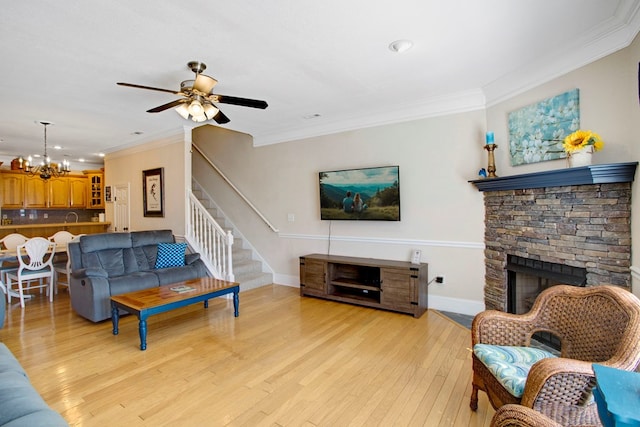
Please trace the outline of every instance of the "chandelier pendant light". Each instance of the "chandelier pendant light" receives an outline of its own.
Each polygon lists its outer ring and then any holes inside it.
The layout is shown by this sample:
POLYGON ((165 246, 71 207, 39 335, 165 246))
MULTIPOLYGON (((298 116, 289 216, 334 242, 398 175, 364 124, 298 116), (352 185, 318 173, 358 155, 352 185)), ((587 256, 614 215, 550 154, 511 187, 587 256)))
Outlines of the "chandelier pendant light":
POLYGON ((54 176, 56 178, 64 176, 70 172, 70 163, 66 160, 56 164, 52 164, 50 158, 47 153, 47 126, 52 125, 52 123, 47 121, 39 121, 44 127, 44 154, 42 158, 43 160, 37 165, 33 165, 33 161, 31 155, 25 160, 21 155, 18 160, 20 169, 21 169, 30 176, 39 176, 41 179, 46 181, 54 176))

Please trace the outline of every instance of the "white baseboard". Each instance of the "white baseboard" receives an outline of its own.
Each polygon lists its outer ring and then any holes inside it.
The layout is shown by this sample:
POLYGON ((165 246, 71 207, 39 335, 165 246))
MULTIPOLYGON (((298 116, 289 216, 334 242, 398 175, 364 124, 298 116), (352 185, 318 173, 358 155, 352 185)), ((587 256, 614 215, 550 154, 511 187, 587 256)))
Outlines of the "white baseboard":
POLYGON ((300 283, 299 276, 295 275, 274 274, 274 283, 281 285, 295 287, 299 287, 300 283))
POLYGON ((428 302, 428 307, 432 309, 474 316, 478 313, 485 310, 484 302, 447 297, 435 295, 429 295, 428 302))

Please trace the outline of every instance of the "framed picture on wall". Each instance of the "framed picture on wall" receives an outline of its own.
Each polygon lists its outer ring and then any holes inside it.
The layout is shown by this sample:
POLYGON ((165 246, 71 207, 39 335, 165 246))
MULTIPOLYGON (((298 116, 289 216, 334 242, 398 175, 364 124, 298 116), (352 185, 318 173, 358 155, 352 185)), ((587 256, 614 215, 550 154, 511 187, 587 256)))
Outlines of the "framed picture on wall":
POLYGON ((579 90, 577 88, 508 113, 509 145, 512 166, 559 159, 567 157, 562 145, 565 137, 580 128, 579 90))
POLYGON ((143 193, 144 215, 146 217, 164 217, 164 198, 163 175, 163 168, 155 168, 157 169, 143 170, 143 193))

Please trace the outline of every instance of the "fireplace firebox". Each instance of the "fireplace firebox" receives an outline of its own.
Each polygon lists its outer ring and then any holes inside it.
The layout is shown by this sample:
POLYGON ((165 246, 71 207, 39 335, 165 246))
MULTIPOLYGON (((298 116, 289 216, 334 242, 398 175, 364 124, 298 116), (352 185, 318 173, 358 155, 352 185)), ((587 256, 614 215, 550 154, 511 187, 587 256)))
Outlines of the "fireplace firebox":
MULTIPOLYGON (((587 282, 587 271, 583 268, 525 258, 514 255, 507 255, 507 313, 522 314, 529 312, 537 296, 546 289, 552 286, 563 284, 584 287, 587 282)), ((538 332, 532 336, 538 342, 559 351, 561 344, 559 337, 547 332, 538 332)))
POLYGON ((522 314, 530 310, 538 294, 548 287, 560 284, 564 284, 584 287, 587 282, 587 272, 585 268, 576 267, 555 263, 525 258, 514 255, 507 255, 507 313, 522 314))

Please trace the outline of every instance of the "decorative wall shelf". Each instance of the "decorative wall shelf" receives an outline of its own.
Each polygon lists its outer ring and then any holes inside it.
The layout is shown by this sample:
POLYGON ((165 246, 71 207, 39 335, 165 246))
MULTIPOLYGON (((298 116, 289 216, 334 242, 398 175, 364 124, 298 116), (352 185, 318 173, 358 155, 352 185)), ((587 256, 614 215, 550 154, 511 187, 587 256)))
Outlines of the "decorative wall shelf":
POLYGON ((488 178, 468 181, 476 186, 479 191, 492 191, 526 189, 578 185, 633 182, 638 162, 593 165, 517 175, 504 177, 488 178))

